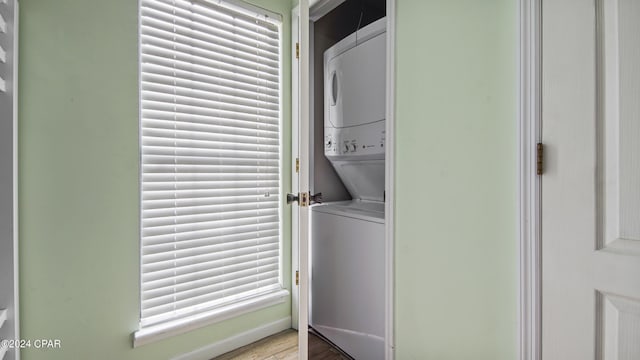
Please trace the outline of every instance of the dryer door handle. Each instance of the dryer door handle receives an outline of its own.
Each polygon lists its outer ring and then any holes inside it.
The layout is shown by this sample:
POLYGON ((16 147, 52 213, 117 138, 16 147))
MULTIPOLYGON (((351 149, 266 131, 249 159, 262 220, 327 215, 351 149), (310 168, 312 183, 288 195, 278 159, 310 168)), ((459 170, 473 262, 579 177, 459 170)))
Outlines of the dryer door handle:
POLYGON ((338 96, 338 90, 339 92, 338 85, 338 75, 335 69, 332 73, 331 78, 331 105, 334 106, 337 104, 338 96))

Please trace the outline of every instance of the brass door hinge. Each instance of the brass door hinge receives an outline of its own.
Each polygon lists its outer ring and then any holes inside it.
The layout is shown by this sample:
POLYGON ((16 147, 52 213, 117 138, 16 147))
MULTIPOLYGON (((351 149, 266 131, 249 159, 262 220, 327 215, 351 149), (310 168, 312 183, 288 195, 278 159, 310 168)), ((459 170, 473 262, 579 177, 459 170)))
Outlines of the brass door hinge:
POLYGON ((295 172, 298 173, 299 173, 299 169, 300 165, 299 158, 296 158, 295 167, 295 172))
POLYGON ((544 145, 541 143, 537 143, 536 150, 536 174, 538 175, 542 175, 544 171, 544 145))
POLYGON ((299 271, 296 271, 295 278, 295 284, 298 285, 299 285, 299 271))
POLYGON ((295 47, 296 59, 299 59, 300 50, 299 43, 297 42, 295 47))

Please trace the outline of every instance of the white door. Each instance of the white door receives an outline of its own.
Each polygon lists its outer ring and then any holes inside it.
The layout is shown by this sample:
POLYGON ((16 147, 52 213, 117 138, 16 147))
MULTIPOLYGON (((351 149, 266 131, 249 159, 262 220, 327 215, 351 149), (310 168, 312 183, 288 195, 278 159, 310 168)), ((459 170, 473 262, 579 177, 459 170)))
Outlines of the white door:
POLYGON ((542 122, 545 147, 545 173, 542 179, 542 348, 543 360, 640 359, 640 0, 547 0, 543 2, 542 67, 542 122))
MULTIPOLYGON (((309 293, 309 222, 310 218, 309 203, 310 175, 309 160, 309 109, 310 104, 309 91, 309 7, 308 0, 300 0, 298 6, 294 11, 292 24, 293 30, 298 32, 293 35, 299 45, 296 62, 291 69, 298 72, 297 76, 293 76, 294 81, 293 88, 297 101, 293 100, 294 108, 293 129, 298 132, 294 136, 293 146, 298 146, 293 151, 299 160, 295 167, 298 169, 297 178, 292 182, 299 198, 291 215, 298 218, 293 221, 293 231, 297 228, 297 232, 294 236, 294 252, 297 244, 297 265, 293 272, 298 271, 297 282, 297 297, 298 359, 303 360, 308 359, 308 317, 309 307, 308 303, 309 293), (297 234, 297 243, 295 240, 297 234)), ((296 299, 294 294, 293 304, 293 311, 295 311, 296 299)))

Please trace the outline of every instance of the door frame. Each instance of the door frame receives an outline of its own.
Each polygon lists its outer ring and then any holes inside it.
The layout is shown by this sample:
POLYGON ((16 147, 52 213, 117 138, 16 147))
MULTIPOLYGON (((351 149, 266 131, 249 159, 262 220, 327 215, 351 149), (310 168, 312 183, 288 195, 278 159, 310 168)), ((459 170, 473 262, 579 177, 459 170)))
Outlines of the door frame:
MULTIPOLYGON (((299 156, 298 152, 299 146, 299 105, 297 96, 299 88, 299 64, 296 56, 296 44, 300 38, 297 32, 299 20, 298 5, 291 12, 291 82, 291 170, 291 192, 297 194, 300 192, 298 174, 299 162, 299 156)), ((299 208, 296 206, 291 206, 291 284, 292 289, 291 293, 292 297, 291 316, 293 329, 298 329, 299 307, 299 287, 296 281, 299 262, 299 208)))
MULTIPOLYGON (((386 77, 387 89, 385 98, 386 106, 386 125, 385 129, 387 146, 385 148, 385 191, 386 195, 385 208, 385 351, 385 360, 393 360, 395 356, 395 319, 394 315, 395 289, 395 95, 396 91, 395 68, 396 0, 386 0, 386 17, 387 21, 386 36, 386 77)), ((296 56, 296 45, 299 36, 297 29, 299 22, 299 6, 292 8, 291 18, 292 26, 291 37, 292 59, 292 167, 296 167, 299 121, 298 114, 299 106, 296 94, 299 88, 299 68, 296 56)), ((298 228, 297 220, 292 219, 292 324, 295 329, 298 322, 299 296, 299 288, 295 282, 295 274, 299 264, 299 239, 297 234, 298 228)), ((322 0, 316 1, 310 0, 310 21, 315 21, 346 0, 322 0)), ((294 194, 298 192, 297 172, 292 171, 292 190, 294 194)), ((299 351, 306 352, 306 344, 301 344, 299 351)), ((292 217, 296 217, 297 207, 292 208, 292 217)))
POLYGON ((541 194, 542 178, 537 173, 537 144, 542 142, 541 96, 542 64, 541 52, 542 30, 541 16, 542 0, 519 0, 519 78, 518 129, 518 196, 519 266, 518 325, 519 331, 518 342, 519 360, 541 360, 542 347, 541 338, 542 301, 541 220, 541 194))

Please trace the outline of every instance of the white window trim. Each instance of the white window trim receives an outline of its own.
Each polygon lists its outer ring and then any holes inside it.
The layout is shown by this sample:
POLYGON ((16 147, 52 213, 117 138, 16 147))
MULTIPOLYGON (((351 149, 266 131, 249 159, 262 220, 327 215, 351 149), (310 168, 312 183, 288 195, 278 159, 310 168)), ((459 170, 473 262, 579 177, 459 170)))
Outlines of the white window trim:
MULTIPOLYGON (((242 300, 230 305, 224 306, 178 319, 140 328, 132 334, 134 348, 191 331, 200 328, 211 325, 272 306, 285 303, 290 295, 290 291, 284 285, 283 227, 282 212, 283 203, 281 200, 279 209, 280 223, 280 270, 279 280, 280 288, 263 294, 242 300)), ((283 91, 283 50, 282 15, 272 12, 268 10, 245 2, 241 0, 223 0, 233 8, 240 9, 246 13, 276 24, 279 30, 280 73, 279 77, 280 87, 279 93, 280 109, 280 157, 281 179, 284 174, 283 153, 283 91)), ((139 119, 141 119, 142 113, 141 51, 141 8, 139 4, 138 9, 138 71, 139 119)), ((139 174, 142 174, 142 145, 140 142, 139 147, 140 160, 139 165, 139 174)), ((139 196, 139 203, 142 204, 142 184, 140 181, 139 196)), ((141 261, 138 266, 140 285, 142 282, 141 261)), ((142 226, 140 226, 140 238, 139 250, 142 250, 142 226)), ((220 2, 215 0, 192 0, 215 3, 220 2)), ((140 121, 139 128, 139 139, 142 132, 142 125, 140 121)), ((283 180, 280 184, 280 194, 284 189, 283 180)), ((138 305, 141 314, 141 302, 139 298, 138 305)))
POLYGON ((289 290, 282 289, 271 293, 239 302, 233 305, 215 309, 169 322, 150 326, 139 330, 134 333, 133 342, 133 346, 137 347, 203 327, 236 317, 241 315, 285 302, 289 295, 289 290))

